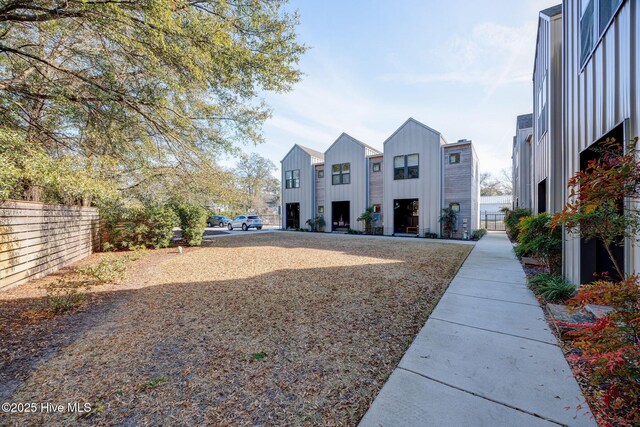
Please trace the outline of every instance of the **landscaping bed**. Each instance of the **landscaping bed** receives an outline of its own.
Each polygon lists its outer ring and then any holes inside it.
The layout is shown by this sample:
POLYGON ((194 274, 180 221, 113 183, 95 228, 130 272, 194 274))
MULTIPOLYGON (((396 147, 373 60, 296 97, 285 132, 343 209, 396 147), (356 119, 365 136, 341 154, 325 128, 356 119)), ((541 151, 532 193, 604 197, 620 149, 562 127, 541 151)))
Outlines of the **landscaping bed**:
MULTIPOLYGON (((6 401, 67 403, 79 401, 91 404, 92 414, 28 414, 8 420, 35 424, 73 422, 110 425, 181 424, 248 425, 357 424, 470 251, 472 246, 434 243, 417 240, 356 239, 346 236, 268 233, 209 240, 206 248, 188 248, 182 255, 173 250, 159 251, 160 257, 148 256, 135 263, 151 267, 133 269, 122 285, 108 285, 95 319, 86 319, 81 331, 64 342, 54 341, 46 356, 28 366, 29 374, 6 401)), ((64 316, 91 316, 94 308, 89 301, 81 311, 64 316)), ((9 293, 0 293, 0 300, 9 298, 9 293)))

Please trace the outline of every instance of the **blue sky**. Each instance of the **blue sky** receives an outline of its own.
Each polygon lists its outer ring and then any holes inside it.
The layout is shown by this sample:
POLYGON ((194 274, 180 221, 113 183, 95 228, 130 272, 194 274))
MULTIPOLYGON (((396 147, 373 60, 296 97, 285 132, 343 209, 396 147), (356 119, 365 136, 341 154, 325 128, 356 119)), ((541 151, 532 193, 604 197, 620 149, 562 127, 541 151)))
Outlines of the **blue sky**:
POLYGON ((299 65, 306 76, 287 94, 268 94, 266 101, 273 109, 273 116, 264 125, 265 145, 243 147, 246 152, 256 152, 271 159, 279 167, 281 159, 296 142, 324 152, 343 131, 381 150, 384 140, 408 118, 412 117, 441 132, 450 143, 465 138, 473 140, 480 159, 481 171, 497 173, 503 168, 510 168, 511 145, 517 115, 532 111, 532 93, 531 84, 538 12, 559 2, 541 0, 519 1, 512 0, 475 2, 467 0, 429 1, 322 1, 300 0, 290 2, 289 7, 300 12, 299 40, 310 47, 299 65))

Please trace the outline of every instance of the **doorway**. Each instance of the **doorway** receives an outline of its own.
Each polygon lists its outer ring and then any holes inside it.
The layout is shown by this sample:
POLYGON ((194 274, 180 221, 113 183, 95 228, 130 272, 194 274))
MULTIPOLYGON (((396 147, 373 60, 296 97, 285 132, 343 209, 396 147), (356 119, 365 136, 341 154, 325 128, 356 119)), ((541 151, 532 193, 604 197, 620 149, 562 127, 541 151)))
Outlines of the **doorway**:
POLYGON ((300 203, 286 203, 286 229, 300 229, 300 203))
POLYGON ((545 213, 547 209, 546 206, 546 202, 547 196, 546 198, 547 188, 547 180, 546 178, 539 183, 538 182, 537 191, 537 206, 538 214, 545 213))
POLYGON ((418 199, 396 199, 394 202, 394 233, 401 233, 419 234, 419 203, 418 199))
MULTIPOLYGON (((612 280, 619 280, 617 273, 603 243, 595 239, 588 241, 580 238, 580 282, 583 284, 592 282, 598 279, 605 272, 609 273, 612 280)), ((624 141, 624 125, 621 124, 615 128, 583 151, 580 155, 580 169, 583 170, 587 168, 589 161, 600 158, 605 152, 605 146, 607 138, 614 138, 618 143, 624 141)), ((610 248, 617 263, 623 271, 625 270, 624 255, 625 250, 624 245, 624 238, 620 237, 619 242, 610 248)), ((623 200, 619 200, 618 210, 624 209, 623 200)), ((622 144, 616 149, 623 150, 622 144)), ((611 151, 612 147, 610 145, 606 150, 611 151)))
POLYGON ((350 228, 350 201, 340 201, 338 202, 332 202, 332 231, 342 231, 347 232, 350 228))

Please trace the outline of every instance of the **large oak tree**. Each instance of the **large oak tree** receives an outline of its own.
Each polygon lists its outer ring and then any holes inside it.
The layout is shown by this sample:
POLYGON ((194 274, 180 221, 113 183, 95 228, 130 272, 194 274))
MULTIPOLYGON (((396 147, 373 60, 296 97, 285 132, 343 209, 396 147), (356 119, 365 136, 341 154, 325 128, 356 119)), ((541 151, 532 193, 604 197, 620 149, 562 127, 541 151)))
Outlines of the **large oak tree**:
MULTIPOLYGON (((28 158, 36 153, 53 160, 72 157, 77 173, 92 173, 93 178, 116 184, 119 190, 137 189, 167 179, 189 182, 195 174, 222 174, 215 164, 216 155, 241 144, 261 142, 261 124, 269 116, 269 109, 261 100, 263 91, 287 91, 301 76, 296 64, 306 48, 296 40, 297 15, 286 12, 284 0, 212 0, 202 1, 170 0, 0 0, 0 127, 0 157, 26 148, 28 158)), ((214 182, 225 182, 216 175, 214 182)), ((17 162, 18 170, 25 165, 17 162)))

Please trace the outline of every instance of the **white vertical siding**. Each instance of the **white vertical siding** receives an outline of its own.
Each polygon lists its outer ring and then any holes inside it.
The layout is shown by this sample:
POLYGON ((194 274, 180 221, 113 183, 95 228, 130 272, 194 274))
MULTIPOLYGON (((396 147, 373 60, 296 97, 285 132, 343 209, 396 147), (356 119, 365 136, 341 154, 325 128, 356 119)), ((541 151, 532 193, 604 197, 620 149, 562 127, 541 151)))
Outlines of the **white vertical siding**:
POLYGON ((408 119, 384 144, 384 196, 383 210, 384 214, 384 234, 390 235, 394 233, 393 206, 394 199, 419 199, 419 230, 421 234, 428 229, 439 234, 440 228, 438 220, 442 205, 441 195, 442 179, 441 146, 443 142, 439 133, 412 119, 408 119), (394 156, 413 154, 419 154, 419 179, 394 180, 394 173, 393 162, 394 156))
POLYGON ((312 218, 314 210, 313 200, 314 194, 314 168, 312 165, 312 157, 296 144, 281 162, 281 178, 282 200, 282 227, 286 229, 286 203, 300 203, 300 226, 303 227, 306 220, 312 218), (287 189, 285 183, 285 171, 295 170, 300 169, 300 188, 287 189))
MULTIPOLYGON (((640 110, 640 97, 638 81, 640 50, 638 27, 640 20, 640 13, 637 0, 625 0, 621 8, 582 70, 580 62, 579 0, 565 0, 564 5, 563 16, 564 54, 564 92, 563 103, 565 166, 564 177, 565 181, 579 170, 581 152, 624 120, 628 120, 627 135, 631 138, 640 134, 639 118, 640 110)), ((575 283, 580 283, 580 243, 578 237, 566 235, 564 249, 564 273, 567 279, 575 283)), ((640 272, 640 253, 637 246, 628 244, 625 263, 628 273, 640 272)))
POLYGON ((326 232, 331 232, 332 214, 332 202, 339 201, 350 201, 350 225, 351 229, 363 230, 363 224, 355 220, 366 210, 367 189, 366 174, 367 161, 365 149, 366 147, 353 138, 343 133, 325 153, 325 219, 327 223, 326 232), (332 165, 350 162, 350 184, 332 185, 332 165))

